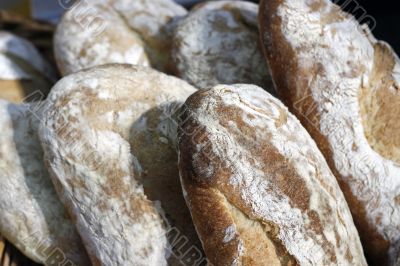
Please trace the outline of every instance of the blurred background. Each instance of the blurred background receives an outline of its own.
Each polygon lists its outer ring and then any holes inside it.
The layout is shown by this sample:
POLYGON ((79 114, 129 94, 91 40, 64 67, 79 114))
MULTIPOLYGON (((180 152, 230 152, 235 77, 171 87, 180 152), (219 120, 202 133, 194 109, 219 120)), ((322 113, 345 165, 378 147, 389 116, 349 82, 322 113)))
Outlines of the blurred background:
MULTIPOLYGON (((358 18, 365 18, 365 20, 369 20, 373 19, 374 28, 373 32, 378 39, 384 40, 391 44, 396 49, 397 53, 400 53, 400 35, 398 31, 399 28, 400 10, 397 0, 382 0, 378 1, 374 0, 331 0, 342 6, 347 11, 354 14, 358 18)), ((73 2, 75 0, 0 0, 0 9, 10 10, 27 17, 31 16, 37 19, 49 21, 55 24, 63 12, 63 10, 58 2, 67 3, 73 2)), ((196 3, 203 1, 195 0, 177 0, 175 1, 189 8, 196 3)), ((258 2, 257 0, 251 2, 258 2)))

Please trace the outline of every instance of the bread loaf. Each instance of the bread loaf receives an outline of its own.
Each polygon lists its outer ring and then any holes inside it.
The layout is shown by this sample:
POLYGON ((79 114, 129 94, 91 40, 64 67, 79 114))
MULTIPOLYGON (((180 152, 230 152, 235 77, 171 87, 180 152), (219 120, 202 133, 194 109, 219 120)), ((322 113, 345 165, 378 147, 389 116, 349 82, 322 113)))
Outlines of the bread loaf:
POLYGON ((146 44, 146 50, 150 59, 152 66, 161 71, 170 72, 170 66, 168 65, 170 53, 171 53, 172 35, 178 21, 187 15, 187 11, 181 6, 177 4, 172 0, 138 0, 134 1, 128 0, 100 0, 103 1, 108 1, 121 15, 132 29, 139 34, 146 44))
POLYGON ((72 9, 65 13, 57 27, 54 39, 54 48, 56 59, 60 72, 65 75, 87 68, 108 63, 127 63, 147 66, 150 64, 144 49, 144 45, 139 35, 132 31, 125 23, 124 19, 113 9, 104 5, 98 4, 89 4, 91 5, 78 4, 72 9), (86 14, 93 16, 93 22, 86 25, 81 17, 86 14))
POLYGON ((203 89, 219 84, 249 83, 258 85, 264 88, 273 88, 266 64, 263 58, 259 43, 257 19, 258 5, 250 2, 240 1, 212 1, 197 5, 179 24, 174 35, 172 57, 176 74, 196 87, 203 89))
POLYGON ((0 98, 19 103, 25 100, 29 101, 42 99, 46 96, 56 78, 55 71, 42 57, 34 46, 29 41, 4 31, 0 31, 0 98))
POLYGON ((178 133, 180 157, 179 166, 186 200, 208 259, 215 265, 366 265, 359 237, 346 202, 336 180, 315 143, 297 119, 289 113, 282 103, 260 88, 252 85, 220 85, 208 90, 200 91, 189 97, 185 104, 178 133))
POLYGON ((176 131, 177 125, 171 117, 174 112, 195 89, 185 82, 150 69, 125 65, 107 65, 69 75, 57 83, 50 94, 47 102, 44 122, 40 125, 40 135, 45 151, 45 156, 60 198, 70 211, 91 258, 93 265, 180 265, 196 265, 203 260, 201 249, 189 213, 182 195, 177 164, 178 157, 176 151, 176 131))
POLYGON ((16 105, 0 99, 0 127, 2 131, 0 137, 0 233, 5 237, 27 256, 39 263, 49 265, 53 263, 59 265, 88 265, 89 261, 75 227, 68 217, 65 209, 59 200, 43 163, 43 154, 37 134, 37 129, 41 115, 40 104, 34 104, 16 105))
POLYGON ((142 0, 131 1, 125 0, 98 0, 91 2, 78 2, 66 12, 57 28, 54 40, 54 48, 57 61, 60 70, 64 75, 94 66, 110 63, 126 63, 147 66, 151 64, 152 66, 165 71, 170 51, 170 35, 176 20, 186 14, 186 10, 170 0, 158 0, 154 1, 142 0))
POLYGON ((319 146, 341 186, 351 210, 363 244, 367 258, 371 265, 393 265, 400 242, 400 129, 398 121, 400 114, 399 72, 400 68, 398 57, 387 44, 376 40, 370 33, 367 27, 359 25, 355 18, 341 10, 338 6, 327 0, 268 0, 261 3, 260 10, 260 25, 265 51, 279 95, 306 127, 319 146))

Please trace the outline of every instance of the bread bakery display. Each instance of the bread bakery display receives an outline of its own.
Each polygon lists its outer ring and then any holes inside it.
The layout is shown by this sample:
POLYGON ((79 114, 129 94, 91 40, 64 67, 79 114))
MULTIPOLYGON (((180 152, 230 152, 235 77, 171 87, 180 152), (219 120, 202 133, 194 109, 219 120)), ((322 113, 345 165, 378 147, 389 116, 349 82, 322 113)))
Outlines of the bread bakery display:
POLYGON ((86 68, 109 63, 126 63, 147 66, 151 65, 161 70, 166 70, 170 51, 170 40, 173 28, 179 18, 185 15, 187 11, 182 7, 176 4, 171 0, 158 0, 154 1, 142 0, 133 1, 125 0, 99 0, 91 2, 78 2, 67 11, 58 25, 54 39, 54 47, 57 63, 62 74, 66 75, 86 68))
POLYGON ((336 180, 315 143, 297 119, 289 113, 284 105, 259 87, 252 85, 220 85, 211 89, 197 92, 186 101, 179 130, 179 165, 185 196, 208 259, 215 265, 366 265, 360 241, 349 210, 336 180))
POLYGON ((29 101, 41 99, 45 97, 56 79, 56 75, 54 70, 48 62, 42 57, 34 46, 27 40, 8 32, 0 30, 0 98, 19 103, 25 100, 29 101))
POLYGON ((50 257, 57 255, 57 263, 72 263, 76 265, 87 265, 88 259, 76 229, 68 217, 65 209, 59 200, 49 177, 43 161, 43 154, 37 133, 41 115, 40 104, 34 104, 16 105, 0 99, 0 126, 1 130, 0 141, 0 233, 23 252, 26 256, 39 263, 47 263, 50 257))
POLYGON ((266 36, 263 40, 265 51, 279 95, 304 124, 319 146, 341 186, 351 210, 363 244, 366 255, 371 265, 395 265, 394 261, 399 251, 400 243, 400 141, 400 130, 398 120, 400 116, 399 72, 400 68, 398 57, 388 44, 376 40, 365 26, 359 25, 355 18, 344 12, 336 5, 327 0, 298 1, 278 0, 264 0, 260 7, 260 17, 261 37, 266 36))
POLYGON ((177 164, 176 139, 177 124, 173 118, 174 112, 195 89, 185 82, 150 69, 128 65, 107 65, 69 75, 58 82, 52 90, 45 106, 46 111, 40 128, 40 135, 45 151, 45 159, 52 174, 52 178, 62 202, 67 206, 91 258, 93 265, 168 265, 183 265, 179 256, 187 251, 196 252, 193 262, 202 260, 201 247, 182 194, 177 164), (176 251, 182 243, 169 242, 168 231, 179 231, 178 239, 183 237, 188 241, 186 249, 176 251))
POLYGON ((0 266, 79 265, 186 266, 270 266, 353 265, 400 266, 400 106, 399 94, 400 60, 389 45, 374 38, 364 21, 375 22, 367 13, 357 20, 329 0, 195 1, 165 0, 119 0, 59 1, 53 8, 35 0, 30 11, 27 5, 10 3, 15 8, 0 11, 0 191, 0 266), (39 17, 52 22, 39 21, 39 17))
POLYGON ((259 37, 257 21, 258 5, 244 1, 211 1, 199 4, 179 23, 174 35, 172 57, 173 65, 178 76, 201 89, 220 84, 250 83, 255 84, 267 89, 273 88, 266 64, 263 58, 259 43, 259 37))

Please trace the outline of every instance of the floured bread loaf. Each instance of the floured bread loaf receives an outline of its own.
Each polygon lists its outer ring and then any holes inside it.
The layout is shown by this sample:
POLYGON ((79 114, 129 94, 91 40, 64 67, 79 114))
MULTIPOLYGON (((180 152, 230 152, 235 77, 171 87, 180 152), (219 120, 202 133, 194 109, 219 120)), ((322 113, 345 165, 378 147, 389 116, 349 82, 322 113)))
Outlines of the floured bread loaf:
POLYGON ((259 35, 257 21, 258 5, 249 2, 239 1, 217 1, 198 4, 186 18, 180 21, 174 35, 172 56, 177 75, 192 84, 201 89, 220 84, 250 83, 258 85, 264 88, 273 88, 266 64, 263 58, 259 42, 259 35))
POLYGON ((34 103, 30 105, 15 105, 0 99, 0 127, 2 131, 0 137, 0 233, 5 237, 27 256, 39 263, 48 265, 52 262, 58 265, 88 265, 89 261, 75 227, 68 217, 65 209, 59 200, 43 163, 43 154, 37 134, 40 115, 39 104, 34 103))
POLYGON ((78 2, 66 12, 57 28, 54 40, 54 48, 57 62, 61 72, 65 75, 86 68, 109 63, 126 63, 146 66, 150 65, 165 71, 170 51, 170 35, 176 20, 187 12, 184 8, 176 4, 171 0, 137 0, 133 1, 123 0, 97 0, 92 2, 78 2))
POLYGON ((99 0, 102 1, 109 1, 112 5, 121 15, 129 26, 142 37, 146 44, 146 50, 151 61, 153 67, 163 71, 170 72, 170 67, 167 65, 171 51, 172 35, 178 21, 187 15, 187 11, 181 6, 177 4, 172 0, 137 0, 133 1, 129 0, 99 0))
POLYGON ((40 128, 40 134, 46 157, 58 194, 72 215, 94 265, 176 265, 195 265, 202 260, 201 248, 182 194, 177 163, 176 140, 177 123, 172 118, 174 112, 195 89, 185 82, 150 69, 126 65, 107 65, 69 75, 56 84, 47 100, 45 119, 40 128), (171 241, 169 232, 173 233, 171 241))
POLYGON ((109 63, 127 63, 147 66, 150 64, 144 49, 144 45, 139 35, 132 31, 126 24, 123 18, 113 9, 104 5, 98 4, 84 5, 86 4, 78 4, 72 9, 65 13, 57 27, 54 39, 54 49, 57 63, 61 73, 65 75, 78 71, 82 69, 109 63), (84 20, 77 18, 77 14, 85 14, 85 12, 94 17, 93 22, 87 25, 83 24, 84 20))
POLYGON ((260 8, 260 24, 266 54, 278 92, 285 102, 304 124, 317 143, 337 178, 345 195, 351 210, 363 244, 367 258, 372 265, 385 265, 392 264, 400 243, 400 127, 399 121, 400 116, 400 95, 399 91, 400 71, 399 59, 386 43, 376 41, 366 28, 359 25, 355 18, 341 11, 339 7, 326 0, 272 0, 264 1, 260 8))
POLYGON ((0 31, 0 98, 8 100, 17 103, 21 102, 24 100, 37 100, 45 97, 47 94, 56 78, 54 70, 42 57, 34 46, 29 41, 4 31, 0 31))
POLYGON ((283 104, 258 87, 251 85, 219 85, 212 89, 197 92, 186 101, 181 124, 178 131, 180 157, 179 166, 186 199, 208 259, 215 265, 366 265, 359 238, 346 202, 335 178, 314 142, 296 118, 287 111, 283 104))

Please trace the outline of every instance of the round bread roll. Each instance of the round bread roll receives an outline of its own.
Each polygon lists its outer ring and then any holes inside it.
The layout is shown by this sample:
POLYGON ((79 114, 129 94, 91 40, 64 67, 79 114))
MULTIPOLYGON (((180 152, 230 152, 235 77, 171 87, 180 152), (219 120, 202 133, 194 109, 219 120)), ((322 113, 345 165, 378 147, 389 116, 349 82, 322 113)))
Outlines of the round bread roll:
POLYGON ((177 163, 176 134, 177 124, 172 116, 174 112, 195 89, 185 82, 150 69, 126 65, 107 65, 69 75, 56 84, 47 101, 45 118, 40 127, 40 135, 55 186, 62 201, 69 209, 94 265, 198 265, 203 259, 200 243, 198 239, 182 194, 177 163))
POLYGON ((252 85, 220 85, 211 89, 195 93, 186 101, 181 123, 178 130, 180 155, 179 166, 185 197, 208 259, 215 265, 366 265, 361 244, 348 207, 336 180, 315 143, 297 119, 289 113, 284 105, 259 87, 252 85))
POLYGON ((56 78, 56 74, 49 64, 45 61, 34 46, 29 41, 12 34, 4 31, 0 31, 0 98, 16 103, 19 103, 25 100, 28 101, 38 100, 45 97, 48 93, 52 85, 56 78))
POLYGON ((398 121, 400 117, 400 95, 399 91, 400 71, 399 59, 387 44, 374 39, 367 28, 360 26, 354 17, 344 12, 336 5, 327 0, 296 1, 282 0, 263 1, 260 10, 261 33, 264 38, 265 51, 279 95, 306 127, 319 146, 341 186, 351 210, 363 244, 367 258, 371 265, 393 265, 400 241, 400 127, 398 121))
POLYGON ((186 18, 180 21, 174 36, 172 58, 177 76, 182 78, 198 88, 203 89, 220 84, 248 83, 258 85, 264 88, 273 88, 266 64, 259 45, 259 37, 257 21, 258 5, 249 2, 239 1, 217 1, 198 4, 186 18))
POLYGON ((61 73, 65 75, 87 68, 108 63, 127 63, 148 66, 150 64, 144 49, 144 45, 139 35, 132 31, 116 11, 109 7, 99 4, 91 4, 88 9, 88 5, 78 4, 72 9, 65 13, 57 27, 54 39, 54 49, 57 64, 61 73), (85 12, 87 10, 98 15, 98 17, 94 18, 92 23, 88 25, 83 25, 83 20, 77 19, 77 15, 85 12))
POLYGON ((40 105, 36 103, 28 105, 16 105, 0 99, 0 127, 2 131, 0 137, 0 233, 28 257, 37 262, 48 265, 52 263, 59 265, 88 265, 89 261, 75 227, 68 217, 65 209, 59 200, 43 162, 43 152, 37 134, 38 126, 41 115, 40 105))
POLYGON ((71 7, 63 17, 56 31, 54 41, 54 48, 57 63, 61 72, 65 75, 90 67, 111 63, 126 63, 145 66, 151 65, 161 70, 166 70, 166 65, 170 51, 170 37, 173 26, 178 18, 186 14, 186 10, 170 0, 158 0, 154 1, 142 0, 99 0, 92 2, 79 2, 71 7))

